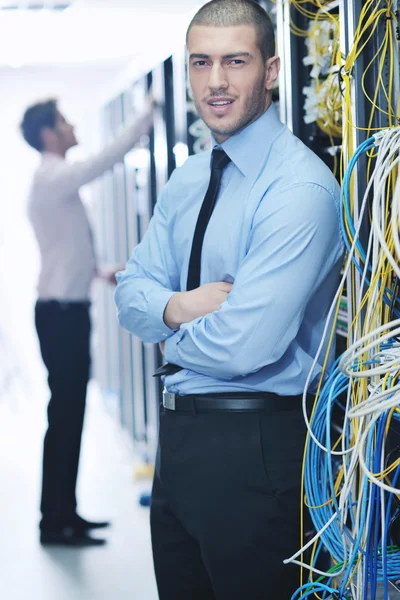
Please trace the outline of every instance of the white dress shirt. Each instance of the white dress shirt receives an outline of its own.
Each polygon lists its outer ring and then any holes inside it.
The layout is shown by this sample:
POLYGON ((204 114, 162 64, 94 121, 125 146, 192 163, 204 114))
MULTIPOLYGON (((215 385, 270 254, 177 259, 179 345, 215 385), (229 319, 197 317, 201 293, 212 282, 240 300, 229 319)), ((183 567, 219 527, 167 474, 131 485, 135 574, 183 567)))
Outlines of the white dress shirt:
POLYGON ((150 111, 139 117, 98 154, 82 162, 70 164, 62 157, 56 154, 43 152, 41 163, 34 176, 29 197, 28 212, 39 246, 41 257, 41 269, 38 287, 39 299, 45 300, 54 299, 62 301, 87 301, 90 295, 90 286, 95 273, 95 259, 90 226, 79 192, 79 188, 97 178, 116 163, 123 159, 124 155, 137 143, 141 136, 149 131, 152 119, 150 111))

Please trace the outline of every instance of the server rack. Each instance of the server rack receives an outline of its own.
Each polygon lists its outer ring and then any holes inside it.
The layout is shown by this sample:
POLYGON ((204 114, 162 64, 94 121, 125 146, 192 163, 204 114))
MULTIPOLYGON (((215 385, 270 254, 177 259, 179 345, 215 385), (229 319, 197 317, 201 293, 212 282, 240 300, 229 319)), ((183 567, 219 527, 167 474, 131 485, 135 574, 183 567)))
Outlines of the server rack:
MULTIPOLYGON (((102 324, 96 329, 97 335, 94 354, 95 360, 94 370, 103 392, 109 410, 120 419, 119 350, 119 333, 115 323, 114 313, 113 290, 106 286, 97 286, 95 324, 102 324)), ((114 265, 118 259, 118 248, 117 244, 118 236, 115 236, 114 230, 118 224, 117 214, 115 209, 118 205, 117 198, 118 165, 113 169, 106 173, 103 177, 95 213, 95 234, 98 253, 98 260, 101 265, 114 265)), ((103 129, 105 143, 113 139, 116 126, 122 120, 121 107, 121 98, 119 97, 105 107, 103 117, 103 129)))
MULTIPOLYGON (((150 164, 149 147, 149 140, 144 139, 142 143, 125 157, 125 168, 127 183, 126 197, 127 229, 127 245, 123 263, 127 261, 132 250, 140 241, 147 226, 148 220, 148 184, 150 164)), ((123 332, 129 342, 129 351, 124 369, 129 373, 125 374, 128 387, 125 391, 121 402, 126 406, 126 411, 130 411, 133 419, 133 425, 130 431, 132 436, 136 443, 143 447, 146 442, 146 390, 142 384, 145 365, 145 354, 143 345, 138 338, 130 336, 128 332, 123 332)), ((131 86, 126 95, 129 105, 131 118, 143 109, 146 101, 146 81, 144 77, 131 86)))
MULTIPOLYGON (((128 89, 104 108, 105 141, 112 139, 121 125, 127 122, 144 108, 147 93, 150 88, 157 103, 154 116, 154 126, 148 138, 144 137, 136 147, 126 155, 125 160, 104 176, 102 184, 102 195, 98 205, 96 225, 100 262, 112 265, 125 265, 135 246, 141 241, 147 229, 157 198, 175 167, 180 165, 189 154, 186 109, 185 60, 183 50, 158 65, 146 75, 131 85, 128 89)), ((111 410, 116 414, 122 425, 130 434, 137 448, 145 460, 154 460, 158 430, 158 409, 161 397, 160 381, 152 376, 163 360, 157 345, 144 343, 120 328, 117 322, 112 289, 104 287, 98 295, 97 310, 98 336, 97 347, 96 374, 111 410)))
MULTIPOLYGON (((305 31, 311 21, 296 10, 295 3, 288 0, 277 0, 277 36, 283 68, 279 80, 281 119, 287 123, 294 133, 333 169, 335 161, 339 165, 341 151, 346 152, 346 148, 342 147, 342 136, 331 140, 317 127, 316 123, 306 124, 304 117, 304 100, 303 89, 309 85, 311 68, 304 65, 303 60, 306 55, 305 37, 292 34, 293 26, 305 31)), ((369 112, 368 100, 363 90, 363 82, 365 91, 371 95, 378 77, 377 66, 373 61, 366 77, 362 78, 366 67, 374 57, 381 42, 383 33, 383 23, 380 23, 376 31, 355 64, 352 74, 352 87, 353 107, 352 111, 353 133, 353 144, 355 148, 366 139, 366 125, 369 112)), ((333 0, 321 3, 324 13, 334 15, 339 19, 340 45, 342 60, 348 55, 353 43, 355 33, 363 6, 363 0, 333 0)), ((352 311, 350 304, 351 300, 345 292, 342 298, 339 313, 337 332, 337 351, 339 355, 344 349, 351 320, 352 311)), ((366 157, 357 164, 357 184, 360 195, 366 186, 366 157)), ((371 127, 383 128, 389 126, 389 121, 383 112, 377 111, 371 127)), ((389 88, 389 66, 386 60, 383 75, 385 83, 389 88)), ((377 99, 377 104, 384 108, 387 101, 382 90, 377 99)), ((367 214, 362 233, 362 240, 366 240, 369 232, 367 214)), ((341 72, 338 66, 337 74, 339 87, 341 84, 341 72)), ((356 285, 360 285, 360 280, 357 276, 356 285)), ((317 11, 311 5, 310 10, 317 11)), ((339 180, 339 168, 337 174, 339 180)))

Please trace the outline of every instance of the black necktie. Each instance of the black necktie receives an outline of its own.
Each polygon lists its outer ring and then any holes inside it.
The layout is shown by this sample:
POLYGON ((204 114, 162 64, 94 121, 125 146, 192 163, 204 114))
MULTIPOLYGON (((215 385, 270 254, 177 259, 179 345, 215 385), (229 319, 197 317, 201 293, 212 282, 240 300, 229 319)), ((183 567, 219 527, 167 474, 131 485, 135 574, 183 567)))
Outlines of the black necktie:
MULTIPOLYGON (((187 292, 200 286, 201 256, 204 237, 211 216, 214 209, 220 185, 223 170, 231 160, 227 154, 221 149, 216 149, 212 150, 211 173, 208 188, 201 207, 198 217, 193 238, 188 270, 187 285, 187 292)), ((156 370, 155 376, 174 374, 183 368, 169 363, 156 370)))
POLYGON ((212 153, 211 170, 211 174, 208 188, 201 207, 197 221, 193 239, 188 271, 187 284, 187 290, 190 291, 200 286, 201 257, 203 242, 206 230, 214 208, 220 186, 223 169, 228 165, 230 159, 222 149, 214 149, 212 153))

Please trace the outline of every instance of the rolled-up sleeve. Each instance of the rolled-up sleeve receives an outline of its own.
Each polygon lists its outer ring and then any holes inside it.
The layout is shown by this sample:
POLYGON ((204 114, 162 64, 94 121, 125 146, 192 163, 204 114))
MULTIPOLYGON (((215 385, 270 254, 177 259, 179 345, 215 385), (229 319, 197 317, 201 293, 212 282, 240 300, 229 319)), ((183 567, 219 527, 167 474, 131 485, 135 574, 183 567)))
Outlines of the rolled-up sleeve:
POLYGON ((171 296, 179 290, 179 273, 169 240, 167 207, 168 203, 168 183, 159 198, 147 231, 142 241, 135 249, 124 271, 117 274, 117 285, 115 297, 120 325, 146 342, 156 343, 175 333, 165 325, 163 318, 165 308, 171 296))
POLYGON ((248 242, 247 253, 239 268, 232 290, 220 310, 181 326, 180 330, 166 340, 164 354, 167 361, 212 377, 227 380, 247 375, 279 360, 295 338, 301 325, 308 302, 328 274, 341 258, 343 251, 337 210, 334 197, 324 188, 314 183, 301 183, 286 188, 277 193, 267 193, 262 200, 255 215, 248 242))

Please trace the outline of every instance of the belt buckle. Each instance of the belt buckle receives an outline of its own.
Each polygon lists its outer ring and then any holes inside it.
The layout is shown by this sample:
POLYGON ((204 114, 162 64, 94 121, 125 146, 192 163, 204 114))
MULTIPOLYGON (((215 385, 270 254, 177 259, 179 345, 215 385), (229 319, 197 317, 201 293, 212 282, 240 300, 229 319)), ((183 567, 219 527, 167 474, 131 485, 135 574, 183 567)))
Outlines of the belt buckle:
POLYGON ((168 392, 167 390, 163 390, 163 405, 166 409, 171 410, 176 410, 176 394, 168 392))

